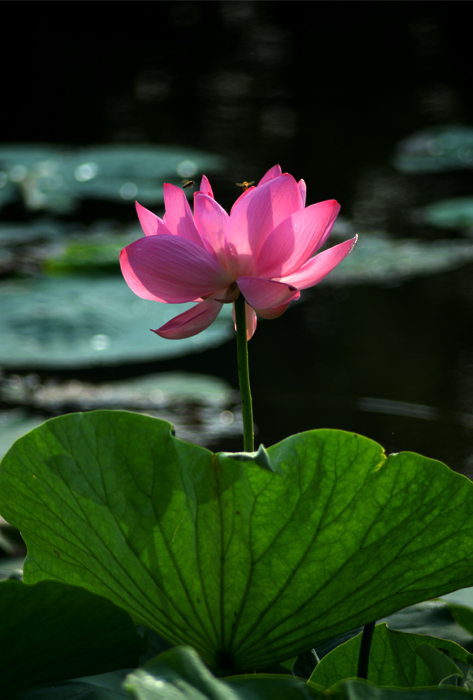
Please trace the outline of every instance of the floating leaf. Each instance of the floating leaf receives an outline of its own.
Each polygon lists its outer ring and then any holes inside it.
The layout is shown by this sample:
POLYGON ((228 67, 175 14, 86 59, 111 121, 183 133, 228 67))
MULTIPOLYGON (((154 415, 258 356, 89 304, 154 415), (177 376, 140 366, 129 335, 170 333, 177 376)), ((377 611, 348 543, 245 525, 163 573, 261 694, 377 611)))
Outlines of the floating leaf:
MULTIPOLYGON (((40 385, 37 375, 4 379, 0 386, 0 400, 7 403, 22 404, 44 412, 48 415, 103 408, 141 411, 172 422, 179 437, 198 444, 214 444, 224 437, 242 436, 243 429, 240 409, 234 410, 234 392, 226 382, 218 378, 204 375, 176 372, 169 372, 102 384, 91 384, 75 380, 62 383, 53 380, 40 385)), ((31 417, 22 409, 0 412, 0 458, 4 455, 13 442, 30 430, 41 424, 45 420, 37 416, 31 417)))
MULTIPOLYGON (((473 636, 455 621, 447 604, 441 600, 428 601, 408 607, 378 620, 388 624, 389 629, 413 634, 437 637, 455 642, 469 651, 473 651, 473 636)), ((341 635, 316 648, 317 656, 321 659, 337 647, 351 639, 361 632, 363 628, 357 628, 341 635)))
POLYGON ((424 602, 397 612, 381 621, 387 622, 389 629, 405 632, 442 638, 455 642, 469 651, 473 651, 473 636, 455 621, 448 604, 442 600, 424 602))
POLYGON ((413 276, 431 274, 456 268, 473 259, 473 245, 470 241, 452 240, 425 242, 418 240, 393 240, 386 233, 360 233, 354 251, 324 279, 323 284, 384 283, 400 282, 413 276))
POLYGON ((11 700, 130 700, 130 693, 122 687, 123 681, 129 671, 118 671, 87 677, 83 677, 73 680, 54 682, 49 685, 26 689, 15 694, 11 700))
POLYGON ((419 688, 407 689, 378 687, 364 681, 352 679, 340 682, 328 691, 324 697, 330 700, 471 700, 472 696, 471 692, 460 688, 454 687, 443 686, 436 688, 419 688))
POLYGON ((135 626, 129 616, 106 599, 92 594, 84 589, 52 581, 44 581, 32 586, 28 586, 19 581, 1 581, 0 586, 0 643, 2 651, 0 658, 0 694, 3 699, 20 688, 76 676, 112 670, 117 667, 133 667, 139 663, 139 658, 146 650, 146 641, 137 634, 135 626))
POLYGON ((447 171, 473 168, 473 128, 469 127, 452 125, 435 127, 420 131, 404 139, 398 144, 393 163, 398 170, 409 173, 421 173, 447 171))
POLYGON ((468 197, 464 198, 457 198, 436 202, 424 208, 423 212, 423 216, 426 222, 439 228, 456 229, 464 229, 473 227, 473 198, 468 197))
POLYGON ((52 258, 44 260, 43 267, 46 273, 69 273, 96 274, 100 270, 118 272, 120 252, 125 246, 137 240, 140 236, 140 231, 136 230, 136 235, 118 235, 105 237, 102 235, 85 237, 81 240, 72 241, 66 244, 62 250, 52 258))
POLYGON ((26 433, 40 425, 44 420, 36 416, 31 418, 23 409, 15 409, 11 411, 2 411, 0 414, 0 457, 3 457, 14 441, 21 437, 26 433))
POLYGON ((37 278, 29 281, 3 283, 0 287, 0 363, 6 367, 78 367, 161 359, 183 355, 222 343, 232 334, 231 305, 226 305, 216 321, 204 332, 191 338, 173 342, 161 338, 148 330, 160 326, 176 315, 190 308, 192 304, 172 305, 155 303, 136 297, 121 278, 112 276, 93 278, 73 277, 37 278))
MULTIPOLYGON (((371 644, 368 671, 368 680, 376 685, 402 687, 415 687, 436 686, 443 677, 437 678, 419 655, 415 653, 418 646, 426 644, 446 650, 467 663, 472 657, 460 646, 448 640, 416 634, 408 634, 389 629, 385 624, 378 624, 375 628, 371 644)), ((361 634, 336 648, 323 658, 313 672, 310 680, 328 689, 340 680, 356 677, 360 650, 361 634)), ((446 664, 449 659, 445 656, 446 664)))
POLYGON ((202 151, 176 146, 140 146, 108 145, 73 151, 60 147, 19 144, 15 145, 0 145, 0 205, 5 204, 20 193, 27 208, 35 210, 45 209, 60 212, 70 211, 79 200, 88 198, 117 201, 132 201, 137 198, 146 205, 163 203, 162 186, 165 180, 180 184, 181 178, 216 171, 222 167, 222 158, 202 151))
POLYGON ((165 652, 127 676, 124 685, 136 700, 309 700, 313 698, 324 700, 323 692, 312 683, 305 683, 297 678, 282 675, 260 674, 234 677, 220 680, 214 677, 201 661, 193 649, 185 647, 178 647, 165 652))
POLYGON ((273 472, 252 461, 236 460, 230 454, 214 455, 207 450, 174 438, 169 424, 146 416, 117 411, 100 411, 52 419, 16 442, 2 461, 0 473, 0 513, 21 530, 29 550, 24 572, 26 583, 55 579, 83 586, 123 607, 134 618, 175 644, 191 644, 212 667, 229 670, 261 668, 286 660, 341 633, 414 603, 473 583, 473 483, 438 462, 408 452, 385 457, 381 447, 368 439, 342 431, 320 430, 294 436, 266 450, 273 472))

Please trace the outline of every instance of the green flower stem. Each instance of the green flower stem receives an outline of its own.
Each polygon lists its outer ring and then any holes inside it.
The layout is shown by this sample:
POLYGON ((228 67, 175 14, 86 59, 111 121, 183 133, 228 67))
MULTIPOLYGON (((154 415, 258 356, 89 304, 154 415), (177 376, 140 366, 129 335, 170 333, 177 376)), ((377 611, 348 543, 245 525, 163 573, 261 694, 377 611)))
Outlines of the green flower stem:
POLYGON ((366 625, 365 625, 363 630, 360 648, 359 661, 358 666, 357 677, 361 679, 367 680, 368 674, 369 656, 372 638, 375 626, 375 621, 366 625))
POLYGON ((235 315, 237 330, 237 348, 239 380, 241 399, 243 420, 244 438, 244 451, 249 452, 254 452, 253 414, 251 394, 249 378, 248 353, 247 338, 247 329, 245 307, 245 301, 241 292, 235 302, 235 315))

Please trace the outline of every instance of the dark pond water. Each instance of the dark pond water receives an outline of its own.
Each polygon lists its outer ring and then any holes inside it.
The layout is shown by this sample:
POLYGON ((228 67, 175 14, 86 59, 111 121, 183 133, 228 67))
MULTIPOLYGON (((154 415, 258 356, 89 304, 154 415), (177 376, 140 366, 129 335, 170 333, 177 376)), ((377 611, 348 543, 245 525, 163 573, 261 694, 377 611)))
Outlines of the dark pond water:
MULTIPOLYGON (((70 349, 58 360, 35 357, 34 343, 52 320, 37 313, 38 287, 52 271, 77 279, 77 260, 84 253, 81 275, 90 271, 86 250, 64 251, 64 235, 77 247, 81 240, 116 241, 95 271, 118 280, 113 257, 127 236, 137 235, 133 198, 160 212, 159 193, 166 178, 178 184, 188 160, 209 174, 217 200, 228 210, 239 192, 235 182, 258 179, 275 163, 308 183, 308 203, 334 198, 343 206, 337 242, 358 231, 360 239, 346 272, 308 291, 278 320, 261 323, 249 348, 257 439, 268 446, 293 433, 322 426, 358 431, 382 443, 387 451, 413 450, 441 460, 473 477, 473 191, 473 106, 469 27, 462 3, 192 2, 115 3, 108 22, 97 21, 88 4, 76 5, 75 33, 53 31, 45 25, 23 39, 21 69, 11 66, 6 81, 0 164, 3 246, 0 261, 0 301, 5 319, 22 289, 35 320, 21 325, 21 312, 13 312, 18 351, 4 351, 1 413, 7 442, 12 409, 21 419, 36 420, 78 407, 119 406, 120 398, 110 397, 101 385, 170 372, 210 375, 237 390, 235 344, 232 335, 204 351, 154 359, 153 349, 94 365, 73 358, 81 338, 73 311, 68 319, 70 349), (76 192, 79 183, 94 181, 98 145, 114 146, 104 189, 76 192), (153 178, 139 145, 150 149, 164 146, 181 155, 153 178), (4 150, 11 143, 28 146, 23 162, 4 150), (43 143, 44 154, 31 155, 31 146, 43 143), (40 400, 45 387, 59 395, 40 400), (76 174, 68 191, 65 185, 69 172, 76 174), (31 235, 32 225, 48 230, 31 235)), ((217 449, 241 449, 234 395, 225 391, 218 384, 214 401, 199 397, 164 400, 164 411, 191 440, 203 430, 206 444, 217 449)), ((139 330, 157 326, 158 305, 150 304, 130 331, 115 309, 104 310, 104 329, 91 330, 95 350, 107 345, 112 321, 136 345, 141 344, 139 330)), ((62 317, 61 293, 53 293, 62 317)))

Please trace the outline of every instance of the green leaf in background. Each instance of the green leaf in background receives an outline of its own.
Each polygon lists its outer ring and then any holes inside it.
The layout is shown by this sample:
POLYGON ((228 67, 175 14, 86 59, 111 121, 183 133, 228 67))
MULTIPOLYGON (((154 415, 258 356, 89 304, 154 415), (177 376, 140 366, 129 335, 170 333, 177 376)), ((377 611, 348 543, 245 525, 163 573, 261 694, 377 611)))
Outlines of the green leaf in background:
POLYGON ((79 367, 161 359, 183 355, 222 343, 230 336, 233 328, 230 305, 226 305, 215 322, 206 330, 198 335, 175 343, 163 339, 149 330, 157 328, 176 315, 190 308, 192 304, 161 304, 137 298, 121 277, 108 276, 93 278, 75 276, 36 279, 29 281, 3 283, 0 287, 0 364, 5 367, 38 368, 79 367))
POLYGON ((163 183, 168 180, 180 185, 181 179, 210 173, 221 169, 223 161, 221 157, 201 151, 177 146, 142 146, 110 145, 72 151, 60 147, 25 144, 10 145, 2 144, 0 148, 0 207, 20 194, 26 207, 31 210, 48 210, 58 212, 68 212, 82 199, 88 198, 117 201, 132 201, 137 199, 144 205, 159 204, 163 202, 163 183))
POLYGON ((165 652, 130 674, 126 679, 124 685, 136 700, 309 700, 314 697, 323 700, 323 693, 313 684, 307 684, 297 678, 282 675, 258 674, 228 678, 221 680, 215 678, 205 666, 192 648, 178 647, 165 652))
POLYGON ((424 241, 392 239, 388 234, 376 232, 359 233, 359 239, 356 246, 356 255, 350 255, 323 280, 322 284, 332 285, 377 283, 388 284, 405 280, 418 275, 428 275, 454 269, 473 259, 473 246, 471 241, 457 240, 424 241))
POLYGON ((420 635, 425 635, 450 640, 463 647, 469 652, 473 652, 473 636, 464 629, 453 617, 450 608, 451 606, 442 600, 435 600, 421 603, 404 609, 380 621, 387 623, 389 629, 420 635))
POLYGON ((211 376, 181 372, 167 372, 98 385, 77 380, 61 382, 55 380, 41 384, 37 375, 17 376, 0 380, 0 403, 28 406, 34 417, 21 408, 15 408, 8 411, 0 411, 0 459, 4 455, 15 440, 42 423, 46 419, 38 416, 39 411, 47 415, 106 408, 139 411, 172 422, 178 437, 197 444, 216 444, 220 439, 242 435, 243 430, 240 408, 235 409, 235 392, 224 380, 211 376))
POLYGON ((467 197, 465 198, 457 198, 436 202, 428 206, 423 209, 423 216, 425 221, 433 226, 440 228, 453 229, 467 229, 473 227, 473 197, 467 197))
POLYGON ((19 581, 2 581, 0 585, 0 696, 5 699, 13 692, 25 687, 87 674, 104 672, 120 667, 132 667, 137 665, 146 648, 146 640, 138 635, 135 627, 129 616, 106 599, 95 595, 81 588, 53 581, 43 581, 33 586, 28 586, 19 581))
POLYGON ((473 610, 467 607, 448 603, 448 606, 454 618, 457 622, 459 624, 471 634, 473 634, 473 610))
POLYGON ((397 147, 397 152, 393 161, 394 167, 402 172, 411 173, 423 173, 449 171, 473 168, 473 127, 457 125, 445 125, 422 130, 402 140, 397 147))
POLYGON ((109 598, 129 612, 133 619, 155 630, 173 644, 191 644, 208 664, 225 672, 266 667, 275 662, 286 660, 341 633, 415 603, 473 583, 473 483, 438 462, 408 452, 386 457, 381 447, 368 439, 343 431, 321 430, 295 435, 266 450, 273 471, 226 454, 218 455, 173 437, 170 424, 146 416, 117 411, 100 411, 52 419, 16 442, 3 460, 0 475, 0 513, 21 531, 28 547, 24 581, 31 583, 50 578, 80 585, 109 598))
MULTIPOLYGON (((448 650, 452 655, 466 662, 471 660, 471 655, 460 646, 448 640, 414 634, 408 634, 389 629, 385 623, 375 626, 370 652, 368 672, 368 681, 380 686, 413 687, 437 686, 441 679, 452 671, 447 672, 438 679, 421 657, 415 651, 421 644, 448 650)), ((321 660, 311 676, 311 680, 325 688, 329 688, 341 680, 356 677, 360 649, 361 633, 352 639, 336 648, 321 660)), ((443 654, 445 665, 451 666, 451 661, 443 654)))
MULTIPOLYGON (((442 683, 449 685, 459 685, 462 679, 462 672, 456 664, 454 660, 442 650, 448 651, 445 646, 441 647, 442 640, 435 640, 439 642, 436 646, 442 648, 436 648, 430 641, 420 644, 415 650, 415 655, 421 659, 428 670, 432 679, 432 685, 438 685, 442 683)), ((427 683, 416 683, 417 686, 430 685, 427 683)), ((464 662, 467 669, 468 665, 464 662)))
POLYGON ((423 688, 407 689, 378 687, 364 681, 358 680, 347 680, 339 683, 324 694, 324 700, 464 700, 471 700, 473 695, 470 691, 455 687, 443 686, 436 688, 423 688))
MULTIPOLYGON (((421 603, 407 607, 383 618, 379 619, 379 623, 383 622, 387 623, 389 629, 420 635, 425 635, 450 640, 463 647, 469 652, 473 652, 473 635, 469 633, 454 619, 447 603, 442 600, 435 600, 421 603)), ((351 639, 361 632, 363 628, 356 628, 338 636, 314 649, 320 660, 337 647, 351 639)), ((446 598, 454 594, 447 594, 446 598)), ((302 677, 309 677, 310 674, 302 677)))
POLYGON ((0 459, 5 454, 15 440, 16 440, 26 433, 40 425, 44 421, 41 418, 28 416, 26 412, 20 409, 16 409, 9 412, 0 412, 0 459))
POLYGON ((123 681, 130 669, 113 672, 54 683, 26 689, 14 694, 9 700, 130 700, 130 694, 123 686, 123 681))

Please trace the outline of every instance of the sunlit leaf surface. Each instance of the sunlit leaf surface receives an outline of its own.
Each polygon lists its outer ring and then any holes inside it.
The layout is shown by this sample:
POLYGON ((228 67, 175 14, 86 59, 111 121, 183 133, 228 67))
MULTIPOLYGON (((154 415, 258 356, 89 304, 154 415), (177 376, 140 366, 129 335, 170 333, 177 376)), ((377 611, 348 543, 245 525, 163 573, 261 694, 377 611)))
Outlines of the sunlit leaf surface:
POLYGON ((360 436, 339 431, 321 430, 295 435, 267 450, 272 470, 225 454, 217 455, 172 437, 169 423, 132 413, 100 411, 54 418, 16 442, 2 462, 0 474, 0 513, 21 530, 29 550, 24 576, 27 584, 50 578, 80 585, 107 597, 174 644, 191 644, 211 666, 230 670, 260 668, 291 657, 351 629, 415 603, 473 583, 473 483, 438 462, 407 452, 386 457, 378 444, 360 436))

